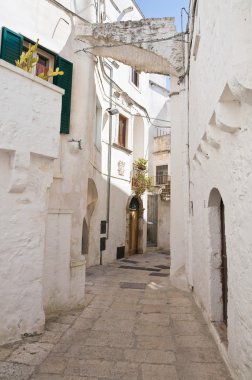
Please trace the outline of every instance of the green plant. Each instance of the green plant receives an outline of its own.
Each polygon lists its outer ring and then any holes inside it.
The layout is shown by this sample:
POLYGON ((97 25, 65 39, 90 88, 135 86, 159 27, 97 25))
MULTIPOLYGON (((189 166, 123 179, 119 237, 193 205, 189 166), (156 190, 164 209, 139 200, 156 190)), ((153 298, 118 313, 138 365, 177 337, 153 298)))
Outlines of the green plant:
POLYGON ((29 47, 27 52, 22 52, 20 59, 15 61, 16 66, 22 69, 27 72, 32 73, 32 69, 36 66, 39 58, 35 56, 34 55, 37 49, 38 45, 38 39, 37 42, 33 45, 29 44, 29 47))
MULTIPOLYGON (((15 61, 16 66, 22 69, 27 72, 32 73, 33 68, 37 65, 39 58, 36 54, 38 46, 38 42, 40 40, 37 40, 37 41, 34 45, 30 44, 28 49, 27 52, 22 52, 20 59, 15 61)), ((48 80, 49 77, 52 77, 60 75, 64 75, 64 72, 59 70, 58 66, 54 72, 52 68, 51 68, 46 72, 48 73, 41 73, 37 75, 42 79, 47 80, 48 80)))
POLYGON ((135 194, 140 196, 147 190, 153 193, 152 177, 148 176, 147 172, 146 174, 147 168, 147 163, 148 161, 142 158, 138 159, 138 160, 134 161, 134 172, 132 180, 132 187, 134 190, 135 194))
POLYGON ((146 170, 147 168, 147 162, 149 161, 143 158, 139 158, 139 159, 134 161, 134 165, 136 169, 141 170, 146 170))
POLYGON ((52 68, 49 68, 48 72, 47 70, 47 73, 41 73, 37 76, 45 80, 48 80, 49 77, 53 77, 59 75, 64 75, 64 72, 63 71, 59 71, 59 67, 58 66, 54 72, 52 68))

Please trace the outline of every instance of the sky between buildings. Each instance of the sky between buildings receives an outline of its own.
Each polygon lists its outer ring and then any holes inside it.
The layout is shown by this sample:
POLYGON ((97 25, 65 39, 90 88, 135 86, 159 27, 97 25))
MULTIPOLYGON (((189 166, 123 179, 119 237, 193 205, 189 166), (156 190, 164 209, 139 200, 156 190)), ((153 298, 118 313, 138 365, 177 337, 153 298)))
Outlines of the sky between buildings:
MULTIPOLYGON (((181 10, 184 6, 188 11, 189 0, 136 0, 136 1, 146 18, 161 17, 176 17, 176 22, 177 30, 180 31, 181 29, 181 23, 180 18, 181 10)), ((184 12, 184 22, 183 20, 184 27, 184 31, 187 22, 187 18, 184 12)))

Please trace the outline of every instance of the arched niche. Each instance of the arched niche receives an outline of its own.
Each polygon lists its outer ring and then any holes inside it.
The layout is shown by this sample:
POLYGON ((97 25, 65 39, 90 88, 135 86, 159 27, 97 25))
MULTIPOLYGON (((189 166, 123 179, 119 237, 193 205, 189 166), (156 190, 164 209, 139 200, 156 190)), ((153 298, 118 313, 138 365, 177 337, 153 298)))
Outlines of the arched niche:
POLYGON ((209 235, 210 257, 210 312, 211 320, 217 322, 224 322, 227 326, 228 291, 228 284, 227 261, 226 243, 225 224, 225 206, 220 192, 217 188, 213 188, 210 192, 208 202, 208 227, 209 235))

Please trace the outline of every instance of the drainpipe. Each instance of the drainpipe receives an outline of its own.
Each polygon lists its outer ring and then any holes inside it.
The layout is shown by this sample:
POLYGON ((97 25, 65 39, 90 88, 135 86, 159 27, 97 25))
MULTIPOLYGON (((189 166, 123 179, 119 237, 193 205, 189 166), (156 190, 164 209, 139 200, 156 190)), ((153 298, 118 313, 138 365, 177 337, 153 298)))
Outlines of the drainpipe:
MULTIPOLYGON (((107 241, 109 237, 109 232, 110 212, 110 202, 111 182, 111 163, 112 143, 112 115, 113 114, 109 113, 109 140, 108 149, 107 170, 108 174, 107 181, 107 200, 106 221, 107 227, 106 231, 107 231, 106 237, 107 241)), ((109 108, 112 109, 113 105, 112 99, 113 91, 113 83, 112 85, 113 77, 113 69, 105 60, 103 63, 109 70, 110 74, 109 78, 110 80, 110 87, 109 104, 109 108)))

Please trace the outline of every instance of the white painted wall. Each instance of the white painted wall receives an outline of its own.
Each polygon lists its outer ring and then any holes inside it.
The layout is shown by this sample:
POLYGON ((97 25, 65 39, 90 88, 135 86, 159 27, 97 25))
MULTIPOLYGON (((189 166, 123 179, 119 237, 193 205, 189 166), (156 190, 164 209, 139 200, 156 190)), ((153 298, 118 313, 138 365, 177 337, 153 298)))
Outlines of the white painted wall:
POLYGON ((0 223, 1 232, 0 237, 0 276, 1 280, 0 299, 0 344, 18 340, 24 334, 40 333, 43 329, 45 320, 42 297, 43 289, 43 260, 45 245, 45 235, 46 217, 48 206, 48 191, 53 179, 53 159, 58 156, 59 139, 58 132, 60 124, 61 100, 63 90, 5 62, 0 59, 0 84, 1 88, 0 101, 0 130, 1 134, 0 153, 0 165, 1 169, 0 184, 0 210, 1 214, 0 223))
MULTIPOLYGON (((16 95, 20 88, 25 89, 23 99, 24 105, 21 110, 13 104, 14 97, 5 98, 3 117, 10 114, 9 108, 17 110, 13 117, 21 119, 24 134, 11 122, 8 131, 12 131, 0 145, 3 150, 15 151, 14 141, 19 149, 13 160, 3 152, 3 165, 7 173, 12 167, 15 173, 12 184, 14 190, 23 191, 21 204, 29 203, 29 198, 24 191, 26 181, 32 170, 31 196, 33 205, 36 211, 22 208, 15 223, 17 228, 28 228, 39 242, 30 243, 36 252, 29 255, 36 259, 37 264, 32 266, 32 273, 35 277, 34 290, 25 271, 19 269, 26 265, 29 269, 28 249, 15 271, 22 280, 12 287, 15 300, 10 303, 11 310, 19 310, 18 300, 24 302, 25 311, 29 310, 30 316, 13 314, 13 333, 5 333, 10 319, 3 326, 3 341, 16 338, 25 332, 39 331, 43 328, 44 318, 44 310, 49 313, 82 305, 84 301, 86 257, 82 256, 82 233, 83 219, 89 215, 90 223, 90 241, 88 265, 99 264, 100 221, 106 219, 107 166, 109 119, 106 110, 109 106, 109 83, 101 66, 92 55, 83 52, 84 43, 75 39, 76 26, 82 23, 81 19, 62 9, 53 2, 41 0, 35 2, 31 0, 15 1, 2 4, 0 19, 0 27, 4 26, 34 41, 38 39, 41 45, 73 63, 73 75, 70 135, 59 135, 60 107, 61 91, 36 79, 28 80, 24 74, 19 79, 11 78, 12 87, 7 82, 7 91, 16 95), (95 134, 97 97, 99 101, 101 126, 101 142, 97 144, 95 134), (97 195, 96 199, 90 203, 90 196, 88 188, 89 178, 94 179, 94 188, 97 195), (36 108, 35 114, 27 113, 27 101, 36 108), (74 142, 69 142, 73 139, 81 140, 82 149, 74 142), (18 296, 17 290, 23 287, 24 291, 23 297, 18 296), (27 219, 27 223, 23 226, 22 221, 27 219), (25 81, 25 85, 20 86, 21 81, 25 81), (36 301, 29 291, 34 293, 36 301), (31 129, 32 121, 36 124, 31 129), (31 302, 34 307, 30 312, 31 302)), ((148 74, 140 74, 140 87, 136 88, 131 81, 131 69, 121 63, 119 69, 113 68, 114 79, 118 86, 114 86, 113 91, 119 91, 119 97, 113 94, 113 103, 128 120, 128 138, 127 151, 112 145, 110 231, 104 258, 104 263, 113 261, 116 257, 116 247, 126 245, 126 206, 131 193, 130 178, 133 159, 134 136, 133 127, 136 115, 140 115, 142 130, 141 153, 147 154, 148 149, 150 125, 147 116, 158 117, 166 99, 162 94, 157 95, 161 103, 152 101, 148 74), (119 160, 125 162, 125 173, 119 173, 118 167, 119 160)), ((85 0, 71 1, 63 0, 59 2, 91 22, 96 22, 97 13, 93 1, 85 0)), ((124 16, 134 19, 143 17, 130 1, 117 3, 120 10, 132 4, 134 11, 124 16)), ((3 191, 6 197, 3 213, 11 218, 15 213, 14 209, 5 210, 9 197, 15 196, 6 193, 7 174, 3 180, 3 191)), ((117 143, 118 123, 115 115, 112 127, 112 143, 117 143)), ((18 245, 17 241, 12 258, 8 257, 8 265, 13 267, 18 245)), ((146 245, 146 226, 144 221, 143 249, 146 245)), ((111 18, 116 19, 120 13, 111 10, 111 18)), ((146 196, 143 197, 145 211, 146 209, 146 196)), ((7 309, 5 317, 11 311, 7 309)), ((21 233, 26 236, 25 230, 21 233)))
MULTIPOLYGON (((168 175, 171 176, 171 161, 170 144, 171 140, 170 129, 166 126, 163 128, 159 128, 153 127, 152 130, 153 136, 150 145, 151 147, 149 151, 149 164, 150 172, 153 177, 153 185, 156 185, 156 167, 166 165, 168 166, 168 175)), ((170 250, 170 200, 168 201, 161 200, 161 195, 158 198, 158 217, 157 240, 157 244, 158 248, 166 250, 170 250)), ((156 186, 155 191, 161 192, 161 186, 156 186)), ((170 118, 170 114, 167 112, 166 119, 161 120, 167 120, 170 118)), ((165 124, 164 122, 158 124, 165 124)), ((158 123, 155 121, 155 125, 158 123)))
MULTIPOLYGON (((111 165, 111 197, 109 237, 106 243, 106 249, 103 253, 103 263, 111 262, 116 259, 116 251, 117 247, 125 246, 127 250, 126 221, 126 212, 128 200, 132 193, 131 186, 131 174, 133 161, 141 157, 149 159, 150 139, 151 133, 155 133, 155 129, 148 121, 147 115, 153 118, 162 116, 167 118, 166 110, 167 90, 161 89, 154 91, 149 82, 150 74, 141 73, 138 88, 131 82, 131 67, 118 62, 118 69, 113 64, 110 58, 107 62, 113 69, 113 80, 117 84, 113 86, 113 106, 128 119, 127 151, 115 145, 118 141, 118 115, 112 116, 112 142, 111 165), (124 163, 124 175, 120 174, 118 170, 119 161, 124 163), (129 104, 130 97, 134 101, 129 104)), ((97 265, 100 261, 100 220, 106 220, 107 214, 107 192, 108 170, 107 166, 109 134, 109 116, 106 110, 109 106, 109 97, 110 91, 109 80, 105 77, 100 64, 99 64, 95 73, 98 104, 101 108, 101 147, 93 146, 89 169, 89 176, 93 178, 97 187, 98 199, 91 219, 89 252, 87 258, 88 265, 97 265)), ((120 11, 132 5, 135 11, 125 14, 124 19, 140 19, 142 16, 131 1, 123 2, 115 1, 120 11)), ((106 5, 107 21, 115 21, 120 13, 107 0, 106 5)), ((143 242, 143 250, 146 250, 146 238, 147 198, 144 194, 143 199, 144 205, 143 242)), ((164 86, 165 81, 164 77, 157 76, 152 79, 164 86)), ((109 70, 105 67, 105 73, 109 76, 109 70)), ((93 128, 97 127, 95 120, 93 128)))
MULTIPOLYGON (((219 230, 214 208, 208 207, 209 196, 212 188, 218 188, 225 206, 225 221, 228 269, 228 350, 221 347, 228 362, 238 378, 244 380, 252 379, 252 357, 251 294, 252 282, 251 278, 252 262, 250 253, 252 244, 250 227, 252 215, 251 196, 251 122, 252 118, 251 45, 251 1, 221 1, 210 2, 198 1, 198 9, 196 14, 192 52, 195 51, 195 56, 191 55, 189 105, 190 186, 190 195, 187 199, 187 206, 191 207, 191 214, 189 220, 190 231, 187 233, 185 224, 181 223, 180 215, 185 215, 181 206, 175 214, 176 201, 183 198, 181 192, 189 182, 184 173, 187 161, 176 150, 186 139, 186 124, 175 124, 172 143, 173 160, 172 173, 173 177, 172 208, 172 264, 173 272, 183 264, 187 262, 187 258, 180 253, 189 247, 189 264, 187 274, 191 279, 196 297, 210 320, 221 320, 220 300, 220 273, 218 273, 220 251, 219 230), (197 53, 195 47, 196 36, 199 42, 197 53)), ((183 107, 183 100, 175 104, 174 113, 183 107)))

